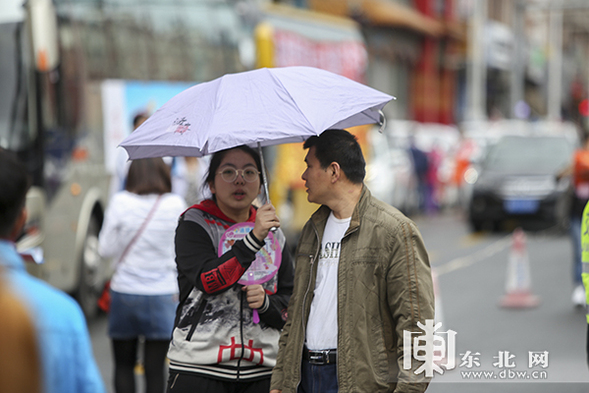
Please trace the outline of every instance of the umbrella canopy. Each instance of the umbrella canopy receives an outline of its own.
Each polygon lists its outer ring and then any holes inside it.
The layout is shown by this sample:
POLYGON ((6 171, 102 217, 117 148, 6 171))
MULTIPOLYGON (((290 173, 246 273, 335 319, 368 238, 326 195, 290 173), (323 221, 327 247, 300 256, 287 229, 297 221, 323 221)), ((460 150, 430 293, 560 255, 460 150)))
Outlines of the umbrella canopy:
POLYGON ((254 147, 274 145, 284 143, 301 142, 330 128, 343 128, 379 122, 381 110, 394 97, 339 75, 313 67, 285 67, 281 68, 265 68, 234 74, 228 74, 214 80, 196 85, 178 94, 167 102, 136 130, 120 143, 128 152, 130 159, 171 156, 201 156, 245 144, 254 147))

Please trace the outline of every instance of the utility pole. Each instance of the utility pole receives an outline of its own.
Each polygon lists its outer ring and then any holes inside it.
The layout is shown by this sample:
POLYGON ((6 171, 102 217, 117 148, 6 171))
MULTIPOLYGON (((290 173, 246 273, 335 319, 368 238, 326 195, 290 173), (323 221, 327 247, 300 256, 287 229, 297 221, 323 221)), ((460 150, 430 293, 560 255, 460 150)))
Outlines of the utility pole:
POLYGON ((524 100, 525 70, 526 59, 523 56, 525 52, 524 29, 524 13, 525 7, 521 0, 515 0, 513 17, 512 22, 514 33, 513 59, 511 77, 510 104, 511 118, 517 118, 516 107, 517 109, 517 103, 524 100))
POLYGON ((486 72, 486 48, 484 34, 484 29, 486 24, 487 12, 487 0, 475 0, 471 2, 472 9, 469 26, 470 38, 468 45, 468 53, 470 62, 467 71, 467 111, 465 116, 467 120, 486 120, 486 81, 487 77, 486 72))
POLYGON ((562 27, 563 13, 562 8, 550 8, 549 15, 549 55, 548 86, 547 94, 548 108, 547 119, 555 121, 561 119, 562 83, 562 35, 563 25, 562 27))
POLYGON ((563 81, 563 56, 562 52, 563 40, 563 11, 572 11, 577 10, 585 12, 589 9, 589 0, 547 0, 531 2, 526 0, 517 0, 514 22, 515 49, 514 56, 515 63, 511 81, 511 95, 512 115, 514 109, 513 105, 523 96, 519 89, 523 87, 525 72, 520 68, 526 61, 520 57, 523 49, 520 45, 524 32, 520 30, 520 23, 526 10, 543 10, 548 12, 548 59, 547 104, 547 120, 561 120, 561 112, 563 81))
POLYGON ((528 9, 541 9, 548 10, 549 20, 549 52, 548 75, 547 104, 547 116, 548 120, 561 120, 561 109, 563 80, 562 76, 563 62, 562 50, 563 42, 563 11, 580 10, 587 11, 589 7, 587 0, 544 0, 544 1, 528 5, 528 9))

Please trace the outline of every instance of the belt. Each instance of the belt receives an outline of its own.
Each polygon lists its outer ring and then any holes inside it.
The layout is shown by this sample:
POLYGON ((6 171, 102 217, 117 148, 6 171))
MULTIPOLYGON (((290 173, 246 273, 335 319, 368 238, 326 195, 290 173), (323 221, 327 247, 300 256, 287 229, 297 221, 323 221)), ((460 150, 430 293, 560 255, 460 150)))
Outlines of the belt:
POLYGON ((337 349, 332 349, 315 351, 311 351, 305 346, 303 349, 303 359, 314 365, 322 365, 335 364, 337 356, 337 349))

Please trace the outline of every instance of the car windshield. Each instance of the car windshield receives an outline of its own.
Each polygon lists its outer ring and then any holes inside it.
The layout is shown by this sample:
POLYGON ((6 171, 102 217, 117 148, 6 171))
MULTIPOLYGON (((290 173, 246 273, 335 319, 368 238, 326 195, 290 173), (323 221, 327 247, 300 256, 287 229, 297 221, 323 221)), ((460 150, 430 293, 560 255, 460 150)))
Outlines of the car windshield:
POLYGON ((565 138, 549 137, 504 137, 494 146, 489 151, 484 165, 487 169, 509 173, 553 173, 558 171, 568 164, 572 156, 572 146, 565 138))

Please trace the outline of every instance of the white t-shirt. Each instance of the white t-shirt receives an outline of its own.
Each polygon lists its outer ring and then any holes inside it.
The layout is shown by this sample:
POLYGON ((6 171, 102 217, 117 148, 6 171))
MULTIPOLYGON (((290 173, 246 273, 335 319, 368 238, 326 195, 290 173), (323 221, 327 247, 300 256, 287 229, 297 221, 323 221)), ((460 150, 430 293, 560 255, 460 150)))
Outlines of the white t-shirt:
POLYGON ((113 258, 112 263, 116 265, 116 269, 111 281, 111 288, 117 292, 142 295, 161 295, 178 293, 177 274, 175 260, 174 241, 175 231, 180 214, 186 209, 186 203, 183 198, 178 195, 170 193, 163 194, 160 201, 149 222, 139 237, 131 247, 122 262, 118 262, 127 245, 135 236, 147 217, 157 198, 156 194, 144 195, 138 195, 124 190, 115 194, 111 200, 105 214, 104 222, 99 237, 99 251, 102 256, 113 258))
POLYGON ((308 349, 315 350, 336 349, 338 336, 337 310, 338 306, 337 295, 338 268, 341 246, 341 240, 349 226, 351 218, 337 219, 332 212, 327 220, 320 250, 316 283, 309 319, 307 324, 306 343, 308 349))

